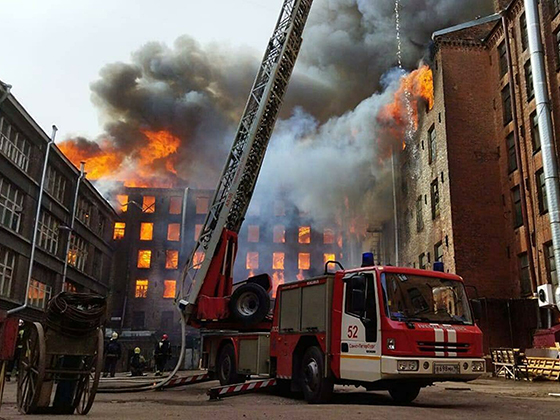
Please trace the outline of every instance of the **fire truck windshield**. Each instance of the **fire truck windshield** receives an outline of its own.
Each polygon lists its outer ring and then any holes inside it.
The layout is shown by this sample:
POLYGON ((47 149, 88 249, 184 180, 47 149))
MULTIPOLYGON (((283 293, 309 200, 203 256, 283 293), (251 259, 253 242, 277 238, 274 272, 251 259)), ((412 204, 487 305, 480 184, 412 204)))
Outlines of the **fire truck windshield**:
POLYGON ((473 324, 470 308, 463 284, 461 282, 434 277, 398 274, 385 272, 382 276, 382 281, 385 297, 387 315, 393 320, 408 322, 425 322, 469 325, 473 324))

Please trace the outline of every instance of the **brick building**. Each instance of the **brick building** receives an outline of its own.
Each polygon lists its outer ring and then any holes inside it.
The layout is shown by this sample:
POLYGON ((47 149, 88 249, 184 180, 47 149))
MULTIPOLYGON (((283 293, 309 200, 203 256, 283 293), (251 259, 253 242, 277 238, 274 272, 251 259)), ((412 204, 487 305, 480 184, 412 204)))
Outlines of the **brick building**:
POLYGON ((29 290, 26 289, 37 203, 46 150, 49 138, 11 93, 8 86, 0 82, 0 309, 8 310, 21 305, 27 292, 30 306, 18 314, 24 319, 39 319, 49 298, 64 290, 94 292, 106 296, 111 286, 111 272, 113 253, 111 238, 113 223, 117 215, 111 206, 86 179, 80 185, 74 231, 70 230, 74 197, 79 171, 60 151, 55 145, 51 148, 39 222, 37 244, 29 290), (63 279, 65 260, 68 265, 66 278, 63 279), (70 238, 69 254, 65 256, 67 242, 70 238))
MULTIPOLYGON (((550 227, 546 203, 539 136, 536 124, 535 105, 525 19, 522 0, 495 2, 498 14, 435 32, 432 68, 434 76, 435 104, 432 110, 423 111, 416 141, 402 154, 402 219, 400 225, 401 261, 411 266, 428 267, 435 261, 442 260, 447 269, 464 277, 467 285, 477 288, 471 293, 487 299, 488 317, 481 323, 486 332, 486 346, 530 346, 531 332, 543 325, 539 318, 545 319, 546 313, 538 310, 534 295, 538 285, 551 282, 556 273, 552 254, 550 227)), ((552 100, 555 139, 559 139, 560 105, 559 77, 560 1, 540 1, 540 11, 547 64, 549 89, 552 100)))

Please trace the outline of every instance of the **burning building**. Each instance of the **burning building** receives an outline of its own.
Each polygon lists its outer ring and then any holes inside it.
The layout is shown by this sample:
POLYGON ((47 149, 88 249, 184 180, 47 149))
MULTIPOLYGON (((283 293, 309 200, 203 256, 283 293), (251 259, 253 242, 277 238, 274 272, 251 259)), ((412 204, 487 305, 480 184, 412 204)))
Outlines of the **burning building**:
MULTIPOLYGON (((435 261, 443 261, 447 270, 463 276, 473 295, 485 299, 487 312, 482 322, 486 347, 530 347, 532 330, 545 325, 538 322, 547 319, 546 311, 540 313, 534 296, 538 285, 556 281, 556 269, 553 258, 541 156, 527 35, 527 25, 522 1, 495 2, 499 14, 436 32, 432 66, 435 97, 433 108, 421 109, 416 139, 401 154, 402 173, 399 188, 399 237, 401 262, 412 267, 430 268, 435 261)), ((552 115, 555 122, 560 121, 560 96, 558 88, 558 40, 560 3, 553 1, 541 2, 542 33, 547 60, 549 91, 553 102, 552 115)), ((556 123, 554 135, 557 140, 560 134, 556 123)))

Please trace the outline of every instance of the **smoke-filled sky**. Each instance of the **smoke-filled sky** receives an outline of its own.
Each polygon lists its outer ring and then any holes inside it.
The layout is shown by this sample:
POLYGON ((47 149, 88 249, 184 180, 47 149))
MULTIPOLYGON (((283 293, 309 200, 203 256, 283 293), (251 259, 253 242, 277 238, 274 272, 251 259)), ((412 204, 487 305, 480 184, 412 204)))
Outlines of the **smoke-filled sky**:
MULTIPOLYGON (((117 152, 134 157, 139 146, 147 142, 142 130, 167 130, 182 141, 174 160, 178 176, 197 186, 212 187, 216 180, 215 174, 222 166, 251 84, 283 0, 172 0, 155 3, 147 0, 128 1, 88 0, 78 1, 4 0, 0 36, 4 41, 0 58, 0 79, 14 85, 14 93, 44 128, 55 122, 61 130, 60 139, 83 136, 80 142, 108 140, 117 152)), ((390 69, 396 65, 395 4, 393 0, 315 0, 304 36, 303 47, 289 88, 276 135, 266 160, 258 188, 265 189, 280 179, 285 191, 291 191, 305 210, 329 205, 347 191, 358 194, 382 184, 383 171, 378 169, 380 132, 376 119, 379 110, 389 102, 398 84, 399 75, 390 69)), ((428 45, 432 31, 491 13, 493 0, 401 0, 401 20, 404 65, 409 69, 416 68, 428 45)))

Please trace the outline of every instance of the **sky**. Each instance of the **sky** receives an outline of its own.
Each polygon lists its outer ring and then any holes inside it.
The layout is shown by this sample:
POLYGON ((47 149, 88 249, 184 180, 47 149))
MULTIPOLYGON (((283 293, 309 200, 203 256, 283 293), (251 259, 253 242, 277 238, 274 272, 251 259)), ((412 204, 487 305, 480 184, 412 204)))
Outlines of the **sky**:
POLYGON ((0 27, 0 80, 13 86, 12 93, 48 134, 53 123, 59 128, 57 140, 76 135, 94 137, 103 132, 97 110, 91 102, 90 83, 98 79, 100 69, 107 63, 130 60, 131 53, 150 41, 161 41, 171 46, 177 37, 186 33, 203 44, 215 42, 249 50, 251 54, 261 57, 276 21, 283 0, 161 0, 157 2, 150 0, 0 0, 2 23, 0 27))

